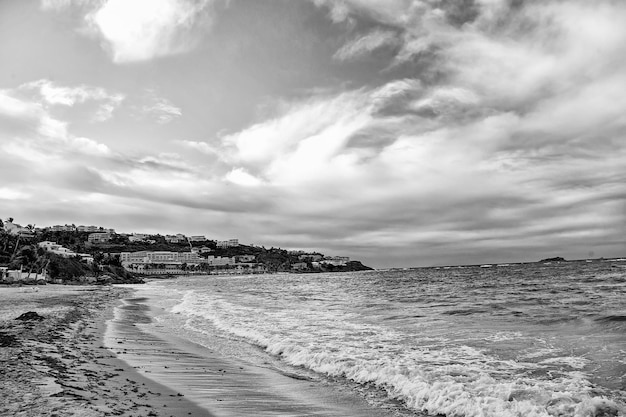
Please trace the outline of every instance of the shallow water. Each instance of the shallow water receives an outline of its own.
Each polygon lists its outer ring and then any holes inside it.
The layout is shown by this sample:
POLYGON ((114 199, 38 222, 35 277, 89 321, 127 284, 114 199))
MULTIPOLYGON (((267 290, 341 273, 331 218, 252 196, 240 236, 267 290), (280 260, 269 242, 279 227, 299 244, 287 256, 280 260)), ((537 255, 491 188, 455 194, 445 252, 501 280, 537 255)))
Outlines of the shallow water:
POLYGON ((216 350, 224 355, 324 384, 334 384, 365 398, 373 405, 396 415, 424 414, 457 416, 625 416, 626 382, 626 270, 612 266, 620 262, 570 262, 546 265, 542 264, 436 269, 431 268, 327 274, 186 277, 167 281, 156 281, 140 287, 137 296, 145 297, 161 311, 150 325, 216 350))

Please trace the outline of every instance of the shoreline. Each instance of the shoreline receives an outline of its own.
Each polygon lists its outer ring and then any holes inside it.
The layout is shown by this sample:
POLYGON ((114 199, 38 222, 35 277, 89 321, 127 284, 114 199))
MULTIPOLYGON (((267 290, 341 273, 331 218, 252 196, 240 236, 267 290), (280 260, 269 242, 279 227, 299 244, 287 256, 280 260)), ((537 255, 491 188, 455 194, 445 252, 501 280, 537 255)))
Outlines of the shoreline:
POLYGON ((104 338, 107 320, 113 318, 113 309, 123 298, 132 294, 133 290, 116 287, 47 285, 34 287, 0 287, 0 415, 27 416, 99 416, 110 415, 133 416, 213 416, 208 411, 170 388, 144 376, 105 347, 104 338), (21 315, 31 311, 37 313, 33 320, 15 320, 21 315))
POLYGON ((270 367, 256 365, 241 359, 226 357, 210 347, 203 346, 161 329, 151 332, 143 331, 142 323, 151 323, 155 314, 137 295, 137 289, 119 287, 47 285, 35 287, 0 287, 0 414, 22 417, 40 416, 59 417, 69 416, 94 417, 115 415, 124 416, 233 416, 246 415, 269 416, 385 417, 389 412, 371 406, 362 399, 331 385, 283 373, 270 367), (17 320, 25 312, 34 319, 25 321, 17 320))
POLYGON ((389 411, 371 406, 364 399, 334 385, 297 376, 279 371, 266 364, 262 366, 246 360, 221 353, 213 347, 202 345, 173 333, 160 324, 154 326, 155 309, 150 306, 150 299, 142 296, 141 290, 123 299, 116 309, 114 320, 110 321, 105 339, 108 346, 115 346, 118 357, 138 370, 140 374, 170 387, 217 416, 236 416, 245 415, 268 416, 291 416, 382 417, 390 415, 389 411))

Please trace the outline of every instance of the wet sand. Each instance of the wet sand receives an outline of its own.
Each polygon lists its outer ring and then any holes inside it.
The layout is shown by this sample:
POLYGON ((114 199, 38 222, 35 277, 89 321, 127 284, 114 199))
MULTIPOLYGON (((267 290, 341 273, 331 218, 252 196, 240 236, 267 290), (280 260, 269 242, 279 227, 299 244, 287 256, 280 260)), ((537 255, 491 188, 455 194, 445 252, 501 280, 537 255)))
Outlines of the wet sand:
POLYGON ((178 392, 143 376, 104 346, 102 338, 105 330, 105 322, 112 317, 112 307, 119 303, 120 296, 129 295, 129 290, 107 287, 46 285, 35 287, 0 287, 0 415, 5 416, 177 416, 212 416, 209 412, 183 396, 178 392), (15 320, 19 315, 31 311, 35 312, 43 319, 27 321, 15 320))
POLYGON ((337 387, 224 356, 212 350, 167 333, 143 331, 141 324, 152 321, 150 310, 143 299, 133 298, 133 289, 115 287, 46 285, 37 287, 0 287, 0 415, 23 416, 218 416, 338 416, 380 417, 393 414, 370 406, 361 398, 337 387), (36 312, 41 320, 20 321, 15 319, 26 312, 36 312))
POLYGON ((113 346, 118 356, 138 370, 141 374, 166 385, 181 393, 216 416, 305 416, 380 417, 394 414, 371 406, 347 388, 340 389, 337 385, 307 379, 297 375, 281 373, 270 366, 259 366, 237 358, 225 356, 211 349, 180 338, 157 326, 141 326, 151 322, 153 313, 146 298, 128 297, 116 310, 115 319, 110 322, 105 340, 108 346, 113 346))

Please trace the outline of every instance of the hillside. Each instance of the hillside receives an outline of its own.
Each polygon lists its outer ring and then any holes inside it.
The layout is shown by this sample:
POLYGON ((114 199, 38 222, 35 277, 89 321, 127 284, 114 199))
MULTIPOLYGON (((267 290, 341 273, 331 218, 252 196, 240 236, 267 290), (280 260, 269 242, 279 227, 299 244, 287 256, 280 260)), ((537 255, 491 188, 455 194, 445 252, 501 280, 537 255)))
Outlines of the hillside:
POLYGON ((120 252, 159 251, 186 252, 194 248, 203 248, 202 256, 226 257, 253 256, 255 262, 264 266, 267 272, 298 272, 302 273, 321 272, 338 272, 368 270, 372 269, 356 261, 349 261, 343 265, 321 264, 313 260, 322 258, 323 254, 304 254, 291 252, 283 249, 244 245, 222 248, 218 248, 215 241, 170 243, 161 235, 149 235, 145 241, 131 242, 126 235, 112 234, 110 241, 105 243, 88 243, 89 232, 42 230, 28 237, 11 235, 0 226, 0 265, 12 270, 22 270, 36 274, 46 270, 52 282, 105 282, 124 283, 141 282, 140 278, 122 267, 119 256, 120 252), (38 246, 39 242, 55 242, 70 251, 90 258, 88 262, 78 256, 65 257, 49 252, 38 246))

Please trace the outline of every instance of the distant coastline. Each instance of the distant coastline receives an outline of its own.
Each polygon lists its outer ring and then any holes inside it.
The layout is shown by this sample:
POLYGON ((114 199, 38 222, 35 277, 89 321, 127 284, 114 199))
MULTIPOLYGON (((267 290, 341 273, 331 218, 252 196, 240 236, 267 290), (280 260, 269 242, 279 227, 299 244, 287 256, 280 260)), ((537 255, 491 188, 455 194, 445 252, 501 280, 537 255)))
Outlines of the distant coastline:
POLYGON ((209 239, 202 235, 186 236, 182 234, 172 235, 129 233, 118 233, 113 229, 94 226, 59 225, 37 229, 33 225, 22 226, 14 222, 12 217, 3 222, 0 219, 0 283, 27 283, 42 284, 48 282, 55 283, 78 284, 141 283, 145 277, 153 276, 164 277, 182 275, 234 274, 274 273, 279 272, 310 273, 362 271, 373 269, 346 256, 329 256, 317 251, 287 250, 280 248, 240 244, 237 238, 224 241, 209 239))

